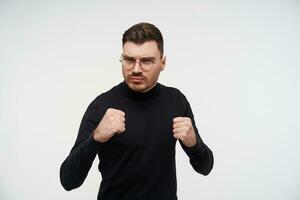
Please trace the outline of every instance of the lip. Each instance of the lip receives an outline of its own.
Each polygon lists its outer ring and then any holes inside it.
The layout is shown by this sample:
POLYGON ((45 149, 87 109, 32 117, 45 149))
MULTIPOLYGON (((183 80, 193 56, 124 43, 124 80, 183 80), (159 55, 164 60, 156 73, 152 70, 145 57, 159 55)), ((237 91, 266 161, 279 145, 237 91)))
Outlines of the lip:
POLYGON ((145 79, 141 77, 130 77, 130 80, 139 81, 143 81, 145 79))

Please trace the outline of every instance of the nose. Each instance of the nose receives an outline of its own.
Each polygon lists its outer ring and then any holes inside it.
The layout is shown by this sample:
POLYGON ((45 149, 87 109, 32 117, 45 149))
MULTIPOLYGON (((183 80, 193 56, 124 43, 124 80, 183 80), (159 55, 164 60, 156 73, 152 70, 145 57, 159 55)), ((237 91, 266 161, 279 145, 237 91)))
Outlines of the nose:
POLYGON ((140 62, 135 62, 133 67, 133 71, 134 73, 138 73, 142 72, 140 64, 140 62))

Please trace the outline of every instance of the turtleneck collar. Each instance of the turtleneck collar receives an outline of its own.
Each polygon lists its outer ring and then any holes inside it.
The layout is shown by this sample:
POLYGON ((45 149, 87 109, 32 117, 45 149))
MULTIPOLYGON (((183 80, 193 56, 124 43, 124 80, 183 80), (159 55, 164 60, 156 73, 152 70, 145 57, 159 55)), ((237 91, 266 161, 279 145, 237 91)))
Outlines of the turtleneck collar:
POLYGON ((127 97, 134 100, 149 100, 153 99, 159 95, 160 91, 160 89, 161 85, 158 83, 156 83, 156 85, 148 91, 146 92, 141 92, 135 91, 130 88, 129 87, 125 81, 124 81, 119 84, 121 92, 127 97))

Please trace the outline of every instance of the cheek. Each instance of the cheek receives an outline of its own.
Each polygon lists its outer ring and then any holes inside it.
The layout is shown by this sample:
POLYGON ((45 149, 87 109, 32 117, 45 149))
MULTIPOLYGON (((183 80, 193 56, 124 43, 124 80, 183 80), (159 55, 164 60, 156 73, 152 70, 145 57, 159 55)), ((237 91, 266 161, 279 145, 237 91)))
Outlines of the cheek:
POLYGON ((160 73, 160 70, 157 70, 153 71, 147 75, 147 77, 150 82, 154 82, 157 81, 158 77, 160 73))
POLYGON ((122 69, 122 73, 125 80, 128 74, 128 72, 126 70, 122 69))

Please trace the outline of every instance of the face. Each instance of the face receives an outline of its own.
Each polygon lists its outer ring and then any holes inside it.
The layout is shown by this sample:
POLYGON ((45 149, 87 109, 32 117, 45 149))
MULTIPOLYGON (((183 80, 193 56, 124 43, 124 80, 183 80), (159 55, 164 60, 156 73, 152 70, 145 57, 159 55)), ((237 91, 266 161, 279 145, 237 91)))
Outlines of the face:
POLYGON ((123 55, 131 58, 135 58, 136 60, 141 61, 140 59, 149 59, 149 58, 153 60, 153 64, 150 70, 144 71, 140 65, 137 61, 131 69, 126 69, 123 65, 122 70, 124 79, 127 84, 132 90, 140 92, 146 92, 155 86, 157 82, 160 72, 164 69, 166 62, 166 57, 161 58, 161 55, 157 45, 156 41, 148 41, 142 44, 136 44, 132 42, 126 42, 123 47, 123 55))

